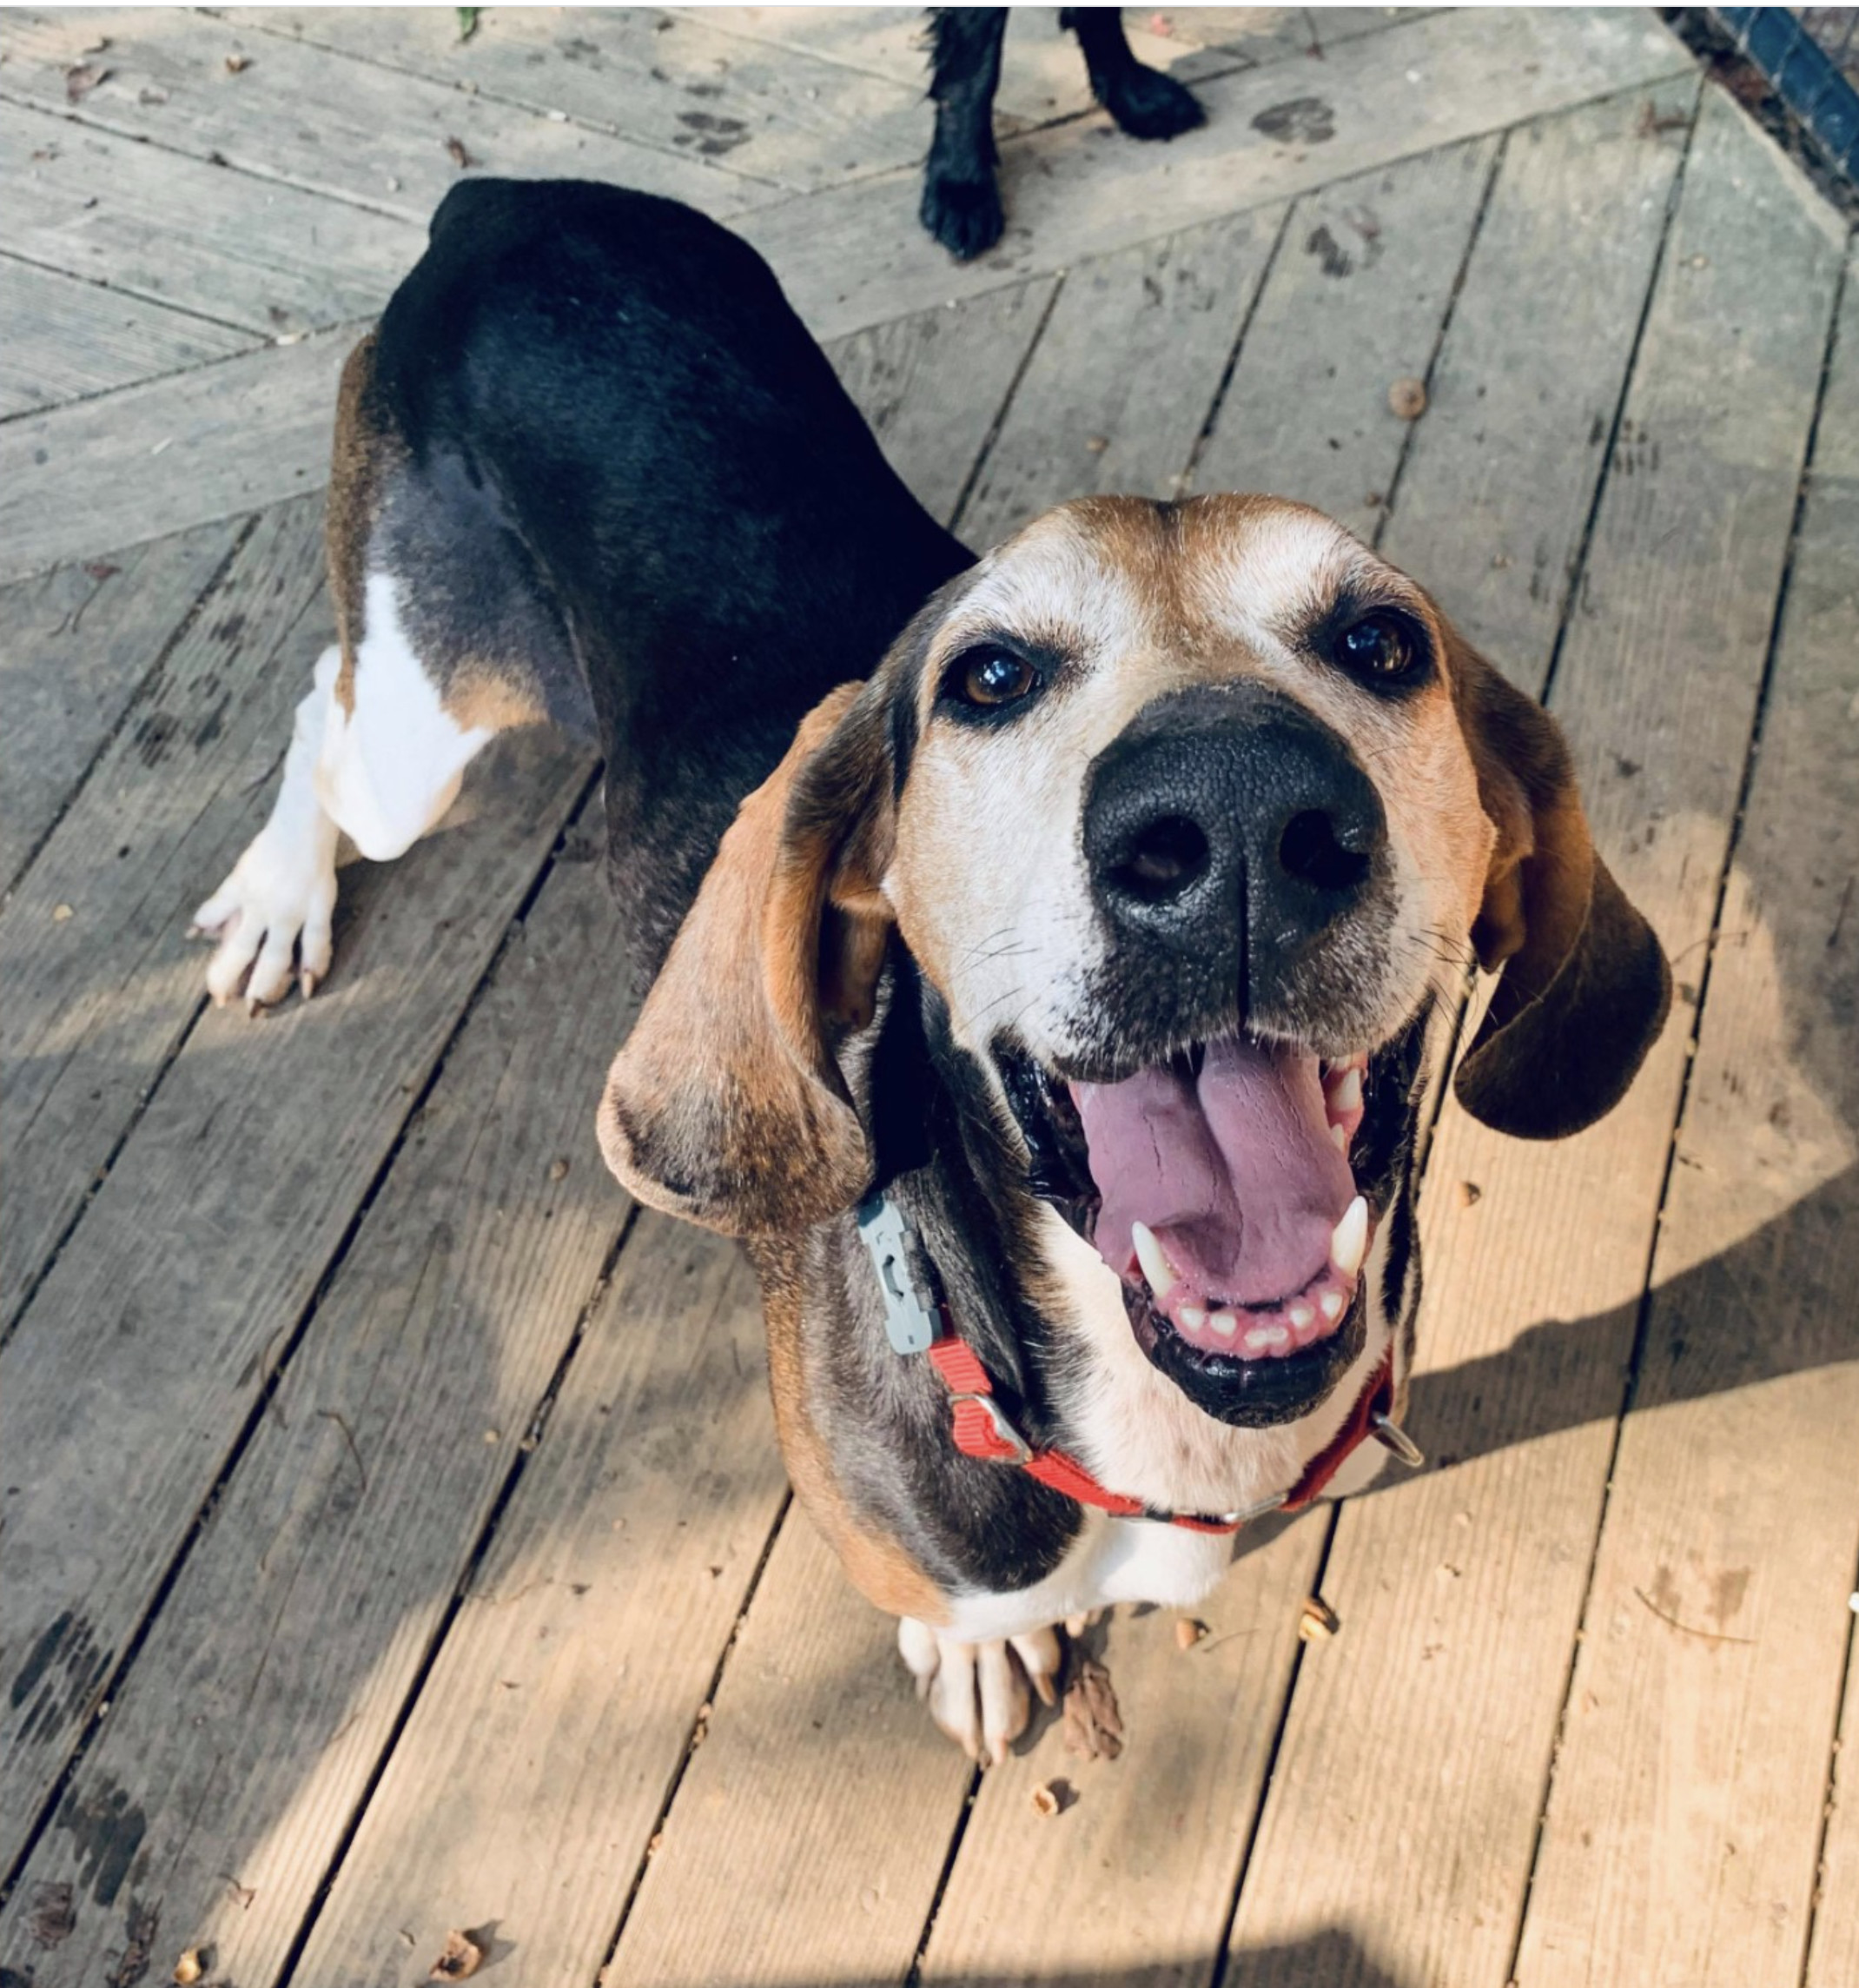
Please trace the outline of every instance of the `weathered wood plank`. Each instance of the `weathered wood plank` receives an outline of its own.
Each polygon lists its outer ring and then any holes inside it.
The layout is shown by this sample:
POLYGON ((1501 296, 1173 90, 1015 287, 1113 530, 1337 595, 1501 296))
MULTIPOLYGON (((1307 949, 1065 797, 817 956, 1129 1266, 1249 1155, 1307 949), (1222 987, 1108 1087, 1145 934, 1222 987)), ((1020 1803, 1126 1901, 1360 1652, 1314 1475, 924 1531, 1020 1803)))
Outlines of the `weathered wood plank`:
POLYGON ((1060 498, 1113 490, 1171 497, 1201 429, 1224 367, 1264 273, 1282 212, 1267 209, 1082 264, 1071 271, 959 524, 977 547, 995 544, 1060 498))
MULTIPOLYGON (((923 21, 910 10, 891 7, 705 7, 700 18, 717 30, 886 78, 910 91, 920 104, 927 92, 930 70, 923 21)), ((1055 10, 1010 10, 996 103, 997 131, 1089 112, 1094 106, 1082 58, 1074 36, 1060 27, 1055 10)), ((1152 33, 1142 17, 1132 11, 1124 21, 1126 34, 1139 59, 1160 69, 1202 59, 1194 43, 1152 33)), ((933 119, 925 105, 918 126, 918 150, 925 151, 933 119)), ((1239 66, 1247 58, 1234 53, 1221 67, 1239 66)))
POLYGON ((28 858, 48 833, 90 764, 208 584, 236 547, 241 526, 221 524, 200 527, 132 551, 64 567, 0 593, 0 705, 7 717, 0 731, 0 889, 10 891, 28 858))
POLYGON ((1459 145, 1306 195, 1295 206, 1217 419, 1193 473, 1196 490, 1265 491, 1312 503, 1365 536, 1373 536, 1380 514, 1369 495, 1386 496, 1407 438, 1406 426, 1388 410, 1387 385, 1394 377, 1424 372, 1439 333, 1497 154, 1496 140, 1459 145))
MULTIPOLYGON (((731 212, 757 195, 750 183, 698 158, 686 158, 466 89, 181 9, 9 16, 0 95, 201 160, 222 159, 235 169, 423 225, 460 169, 448 146, 456 140, 478 169, 506 176, 597 177, 688 201, 711 213, 731 212), (109 73, 69 110, 64 75, 83 46, 108 36, 109 47, 92 62, 109 73), (235 53, 247 60, 235 73, 225 59, 235 53)), ((455 16, 430 15, 455 32, 455 16)), ((480 31, 493 32, 492 14, 480 31)))
MULTIPOLYGON (((1464 281, 1380 538, 1381 550, 1433 589, 1462 632, 1534 696, 1542 691, 1593 497, 1699 89, 1691 79, 1629 93, 1512 132, 1464 281)), ((1386 385, 1368 367, 1363 401, 1375 396, 1386 420, 1386 385)))
MULTIPOLYGON (((1597 1128, 1560 1145, 1527 1148, 1481 1130, 1449 1102, 1434 1145, 1422 1216, 1429 1280, 1411 1424, 1436 1467, 1344 1509, 1324 1580, 1343 1635, 1300 1680, 1234 1928, 1228 1981, 1285 1988, 1383 1977, 1263 1965, 1258 1957, 1325 1925, 1373 1925, 1377 1965, 1394 1979, 1494 1987, 1507 1978, 1596 1528, 1685 1060, 1684 1005, 1624 1103, 1597 1128), (1312 1858, 1313 1842, 1346 1846, 1340 1855, 1312 1858)), ((1552 703, 1571 732, 1598 844, 1630 896, 1654 920, 1684 979, 1694 977, 1710 933, 1821 362, 1838 256, 1825 226, 1781 180, 1767 144, 1715 93, 1709 94, 1652 302, 1552 703)))
POLYGON ((892 463, 925 507, 941 520, 952 516, 996 413, 1005 403, 1017 371, 1042 321, 1058 280, 1045 276, 947 310, 924 312, 837 341, 828 348, 843 385, 863 414, 892 463))
MULTIPOLYGON (((1859 1554, 1853 1444, 1859 1413, 1854 1292, 1859 1282, 1859 1081, 1851 1054, 1859 980, 1849 910, 1859 869, 1859 760, 1852 739, 1859 569, 1859 287, 1849 286, 1820 431, 1825 451, 1808 491, 1755 772, 1727 891, 1657 1246, 1644 1359, 1618 1448, 1526 1925, 1520 1978, 1529 1985, 1679 1978, 1701 1987, 1796 1979, 1803 1965, 1850 1619, 1846 1604, 1859 1554)), ((1757 156, 1767 140, 1739 132, 1745 196, 1786 229, 1786 167, 1757 156)), ((1750 290, 1729 299, 1732 325, 1786 308, 1774 292, 1750 290)))
POLYGON ((0 914, 0 957, 5 959, 9 994, 0 1016, 0 1098, 8 1124, 7 1249, 0 1270, 0 1327, 10 1327, 175 1044, 188 1033, 202 994, 202 958, 182 937, 192 906, 226 873, 254 830, 254 786, 268 786, 316 651, 329 637, 321 616, 304 620, 323 583, 321 503, 308 498, 268 514, 240 551, 0 914))
POLYGON ((255 336, 10 257, 0 262, 0 420, 244 352, 257 341, 255 336))
MULTIPOLYGON (((256 56, 281 35, 535 112, 565 114, 579 127, 615 133, 660 154, 660 174, 709 163, 777 188, 805 191, 918 159, 928 148, 932 117, 920 82, 911 86, 818 61, 797 47, 775 51, 757 42, 720 32, 709 16, 637 8, 484 10, 468 42, 459 41, 456 17, 432 8, 238 10, 229 17, 256 56)), ((767 197, 738 183, 737 202, 767 197)))
MULTIPOLYGON (((485 988, 219 1506, 0 1923, 0 1953, 18 1965, 33 1958, 24 1923, 38 1886, 69 1883, 76 1922, 57 1964, 70 1978, 101 1976, 138 1912, 160 1912, 159 1972, 185 1947, 213 1947, 217 1972, 246 1983, 275 1980, 516 1460, 627 1209, 599 1159, 591 1104, 624 1025, 611 990, 626 973, 615 923, 591 838, 583 859, 559 865, 485 988), (141 1833, 132 1865, 92 1859, 89 1819, 120 1801, 141 1833)), ((751 1428, 724 1455, 759 1463, 760 1527, 749 1527, 752 1566, 779 1491, 754 1355, 751 1309, 719 1248, 705 1287, 661 1251, 660 1311, 666 1287, 691 1309, 669 1321, 642 1302, 627 1276, 591 1322, 588 1354, 552 1423, 543 1479, 574 1466, 557 1496, 602 1512, 608 1568, 569 1565, 558 1572, 588 1676, 583 1702, 625 1726, 639 1710, 637 1692, 611 1689, 627 1622, 641 1645, 662 1636, 675 1600, 718 1612, 726 1628, 729 1584, 700 1581, 696 1562, 658 1611, 628 1607, 642 1552, 723 1561, 730 1521, 717 1516, 682 1534, 686 1514, 712 1512, 718 1467, 694 1451, 680 1499, 664 1474, 668 1443, 632 1422, 625 1402, 649 1385, 676 1414, 690 1394, 686 1368, 733 1370, 751 1428), (750 1318, 731 1338, 701 1310, 722 1285, 750 1318)), ((530 1586, 557 1579, 508 1542, 475 1577, 466 1641, 496 1643, 487 1703, 473 1704, 453 1737, 480 1740, 500 1713, 561 1720, 570 1708, 551 1693, 559 1646, 519 1604, 530 1586)), ((343 1951, 358 1971, 372 1946, 389 1950, 421 1979, 452 1924, 476 1924, 488 1911, 442 1920, 409 1954, 396 1930, 418 1922, 374 1921, 343 1951)), ((468 1761, 423 1784, 420 1826, 430 1830, 434 1788, 476 1782, 468 1761)), ((698 1696, 714 1663, 706 1643, 688 1660, 702 1667, 698 1696)))
MULTIPOLYGON (((255 1027, 240 1010, 208 1011, 193 1030, 84 1216, 77 1245, 58 1257, 0 1358, 0 1446, 23 1494, 10 1501, 0 1566, 10 1600, 0 1630, 0 1673, 15 1681, 29 1671, 54 1685, 51 1703, 21 1691, 0 1714, 0 1859, 12 1856, 92 1709, 99 1686, 149 1605, 506 927, 582 786, 586 759, 544 735, 524 734, 494 746, 468 783, 465 815, 389 869, 345 878, 341 970, 314 1004, 294 1005, 255 1027)), ((186 872, 169 883, 176 918, 214 874, 186 872)), ((252 793, 253 828, 268 795, 252 793)))
MULTIPOLYGON (((376 311, 424 247, 423 233, 408 220, 353 207, 0 100, 0 162, 10 192, 0 217, 0 248, 94 282, 273 338, 277 334, 350 322, 376 311)), ((15 71, 0 68, 0 86, 15 71)))
POLYGON ((1210 1978, 1293 1671, 1299 1614, 1320 1562, 1328 1518, 1320 1512, 1260 1535, 1199 1614, 1207 1634, 1188 1653, 1176 1643, 1177 1614, 1121 1611, 1103 1638, 1128 1742, 1122 1759, 1082 1763, 1066 1753, 1060 1721, 1048 1721, 1031 1745, 984 1776, 925 1954, 924 1979, 954 1982, 1135 1982, 1146 1988, 1186 1988, 1210 1978), (1066 1805, 1050 1819, 1033 1807, 1032 1791, 1050 1785, 1066 1805))
POLYGON ((1849 1656, 1839 1750, 1834 1763, 1831 1799, 1814 1925, 1803 1988, 1842 1988, 1859 1973, 1859 1667, 1849 1656))
POLYGON ((607 1972, 607 1988, 705 1988, 739 1975, 746 1957, 767 1980, 798 1983, 903 1979, 930 1912, 949 1838, 970 1777, 968 1760, 936 1730, 911 1692, 896 1653, 895 1624, 850 1589, 832 1553, 797 1509, 782 1530, 718 1688, 707 1737, 692 1758, 607 1972))
MULTIPOLYGON (((1348 46, 1323 65, 1336 136, 1324 143, 1282 144, 1252 129, 1249 120, 1273 109, 1271 70, 1222 80, 1208 129, 1167 147, 1093 146, 1081 126, 1009 145, 1022 166, 1009 248, 961 269, 898 215, 914 213, 914 186, 893 176, 797 201, 744 221, 742 230, 766 253, 815 335, 825 337, 1015 283, 1031 273, 1156 237, 1338 176, 1417 154, 1471 129, 1480 131, 1688 67, 1689 60, 1651 17, 1573 11, 1428 17, 1348 46), (1431 86, 1422 103, 1391 117, 1386 96, 1387 66, 1399 59, 1431 86)), ((159 516, 141 482, 123 482, 116 398, 10 424, 0 439, 0 580, 93 551, 97 541, 118 545, 320 487, 327 474, 326 388, 314 337, 280 355, 259 355, 132 391, 147 398, 126 404, 137 436, 188 438, 197 472, 166 482, 159 516), (100 515, 107 528, 95 533, 73 521, 100 515)), ((331 379, 341 354, 324 352, 331 379)))
MULTIPOLYGON (((613 1287, 599 1307, 513 1512, 480 1570, 352 1847, 300 1967, 301 1978, 334 1984, 422 1983, 450 1928, 496 1920, 501 1971, 513 1984, 591 1981, 605 1958, 615 1925, 786 1492, 768 1406, 759 1296, 739 1252, 714 1236, 648 1215, 627 1245, 613 1287), (497 1791, 435 1830, 435 1789, 497 1791)), ((573 1101, 585 1146, 599 1073, 584 1070, 573 1101)))
POLYGON ((1092 119, 1004 141, 1001 152, 1009 224, 1002 246, 971 264, 958 266, 909 222, 916 205, 916 172, 875 177, 744 216, 741 230, 769 257, 809 325, 822 336, 1174 232, 1602 96, 1690 70, 1690 57, 1651 13, 1572 9, 1452 12, 1427 17, 1343 46, 1324 61, 1317 83, 1278 63, 1219 78, 1201 87, 1208 124, 1166 145, 1128 144, 1092 119))
POLYGON ((323 487, 327 479, 330 432, 340 369, 361 333, 355 328, 317 334, 281 349, 265 349, 10 422, 0 428, 0 580, 39 573, 62 562, 87 560, 103 548, 126 547, 193 526, 241 515, 323 487))
MULTIPOLYGON (((361 1965, 419 1979, 448 1925, 480 1923, 487 1889, 501 1900, 514 1965, 531 1980, 590 1979, 605 1958, 620 1905, 683 1754, 685 1739, 773 1519, 781 1477, 766 1419, 758 1311, 727 1254, 685 1229, 650 1221, 627 1247, 621 1279, 569 1382, 534 1470, 513 1495, 493 1553, 499 1572, 479 1583, 499 1599, 493 1611, 468 1607, 453 1628, 334 1886, 305 1965, 317 1980, 361 1965), (499 1790, 498 1802, 460 1805, 445 1831, 433 1829, 431 1791, 441 1761, 469 1762, 469 1779, 499 1790), (602 1441, 637 1450, 660 1493, 655 1505, 632 1476, 590 1491, 602 1441), (617 1569, 586 1600, 520 1571, 545 1565, 617 1569), (510 1817, 548 1858, 515 1869, 510 1863, 510 1817), (539 1662, 548 1667, 512 1706, 504 1686, 539 1662), (722 1308, 701 1334, 680 1313, 713 1301, 722 1308), (400 1926, 423 1929, 411 1951, 394 1944, 400 1926), (616 1498, 628 1514, 623 1538, 612 1536, 616 1498), (706 1425, 715 1432, 693 1450, 688 1432, 706 1425), (625 1688, 612 1683, 624 1642, 625 1688), (633 1390, 630 1411, 617 1405, 620 1388, 633 1390)), ((883 431, 902 474, 952 505, 1041 319, 1042 288, 1019 306, 995 298, 845 341, 833 355, 852 396, 883 431)), ((316 1707, 326 1724, 342 1716, 338 1698, 316 1707)))

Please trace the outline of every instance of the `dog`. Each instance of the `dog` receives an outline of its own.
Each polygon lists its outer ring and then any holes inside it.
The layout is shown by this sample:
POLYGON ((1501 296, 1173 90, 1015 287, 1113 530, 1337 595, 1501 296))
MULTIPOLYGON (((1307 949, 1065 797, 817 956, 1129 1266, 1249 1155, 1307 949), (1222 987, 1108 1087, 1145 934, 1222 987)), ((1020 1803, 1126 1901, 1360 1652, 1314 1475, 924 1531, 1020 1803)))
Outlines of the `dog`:
POLYGON ((1657 939, 1596 856, 1558 728, 1462 639, 1427 593, 1320 514, 1274 497, 1093 498, 1060 506, 977 560, 903 487, 760 258, 729 232, 676 203, 596 185, 473 180, 447 194, 427 250, 343 374, 327 514, 337 635, 299 710, 272 816, 196 922, 216 939, 208 988, 262 1007, 327 972, 338 831, 377 860, 399 855, 447 809, 466 763, 499 730, 546 720, 583 732, 605 751, 609 871, 644 999, 599 1098, 596 1128, 611 1170, 640 1201, 740 1239, 760 1279, 779 1439, 796 1491, 866 1597, 900 1619, 899 1647, 939 1724, 979 1760, 1000 1759, 1060 1669, 1059 1628, 1117 1600, 1192 1607, 1218 1579, 1248 1517, 1364 1487, 1401 1432, 1419 1287, 1412 1177, 1417 1121, 1473 960, 1500 976, 1456 1083, 1481 1121, 1532 1139, 1572 1133, 1620 1098, 1666 1017, 1670 979, 1657 939))
MULTIPOLYGON (((1004 214, 996 179, 998 156, 993 136, 993 110, 1008 14, 1007 8, 942 8, 930 10, 931 96, 936 105, 935 129, 926 169, 919 217, 929 233, 958 260, 970 260, 997 243, 1004 229, 1004 214)), ((1061 10, 1061 26, 1077 36, 1094 96, 1124 133, 1145 140, 1169 140, 1204 123, 1204 110, 1191 91, 1170 76, 1139 62, 1128 46, 1116 7, 1082 7, 1061 10)))

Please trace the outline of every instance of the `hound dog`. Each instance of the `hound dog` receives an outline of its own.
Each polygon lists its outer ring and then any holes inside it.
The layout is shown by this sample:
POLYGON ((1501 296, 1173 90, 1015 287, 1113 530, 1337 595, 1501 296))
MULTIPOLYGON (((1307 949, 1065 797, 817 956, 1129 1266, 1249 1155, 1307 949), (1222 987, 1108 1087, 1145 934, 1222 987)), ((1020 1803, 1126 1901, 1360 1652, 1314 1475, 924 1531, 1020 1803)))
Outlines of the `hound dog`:
POLYGON ((423 257, 345 372, 327 521, 338 634, 299 711, 273 815, 197 921, 217 938, 208 984, 261 1006, 327 972, 338 830, 374 858, 397 856, 447 809, 466 763, 499 730, 547 719, 603 746, 611 878, 646 991, 598 1108, 605 1158, 638 1199, 744 1240, 764 1291, 778 1432, 796 1490, 867 1597, 901 1619, 900 1646, 942 1726, 978 1758, 1000 1758, 1060 1664, 1056 1625, 1123 1600, 1190 1606, 1219 1578, 1247 1514, 1362 1486, 1399 1432, 1419 1292, 1412 1172, 1416 1118, 1472 960, 1502 976, 1456 1081, 1477 1117, 1527 1138, 1571 1133, 1618 1101, 1663 1024, 1670 980, 1657 942, 1596 856, 1557 727, 1461 639, 1428 593, 1321 514, 1278 498, 1086 499, 1051 511, 977 561, 904 489, 757 255, 679 205, 596 185, 474 181, 447 196, 423 257))

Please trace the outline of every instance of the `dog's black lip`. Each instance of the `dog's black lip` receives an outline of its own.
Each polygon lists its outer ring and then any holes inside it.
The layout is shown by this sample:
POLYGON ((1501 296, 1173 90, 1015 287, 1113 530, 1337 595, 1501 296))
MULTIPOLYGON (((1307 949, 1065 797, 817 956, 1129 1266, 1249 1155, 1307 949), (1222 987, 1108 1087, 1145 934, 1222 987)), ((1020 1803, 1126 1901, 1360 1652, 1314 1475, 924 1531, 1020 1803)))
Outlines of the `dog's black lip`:
POLYGON ((1204 1414, 1233 1426, 1255 1428, 1280 1426, 1304 1419, 1326 1402, 1364 1351, 1367 1336, 1366 1279, 1359 1282, 1351 1306, 1333 1334, 1295 1354, 1251 1360, 1190 1347, 1152 1306, 1146 1292, 1123 1285, 1123 1298, 1135 1336, 1148 1360, 1204 1414))

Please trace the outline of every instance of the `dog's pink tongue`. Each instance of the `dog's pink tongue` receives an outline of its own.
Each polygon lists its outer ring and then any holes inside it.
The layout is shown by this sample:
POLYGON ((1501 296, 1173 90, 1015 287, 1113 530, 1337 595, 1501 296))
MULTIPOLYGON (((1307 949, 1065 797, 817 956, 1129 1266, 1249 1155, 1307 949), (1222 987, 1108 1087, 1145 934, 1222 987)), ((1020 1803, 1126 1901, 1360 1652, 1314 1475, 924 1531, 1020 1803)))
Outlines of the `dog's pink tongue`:
POLYGON ((1348 1163, 1330 1136, 1318 1059, 1237 1038, 1208 1046, 1198 1078, 1174 1064, 1148 1070, 1117 1083, 1073 1085, 1101 1203, 1095 1245, 1119 1276, 1128 1272, 1135 1255, 1130 1224, 1141 1221, 1158 1236, 1178 1276, 1200 1296, 1237 1304, 1268 1305, 1300 1290, 1327 1262, 1332 1230, 1356 1192, 1348 1163))

